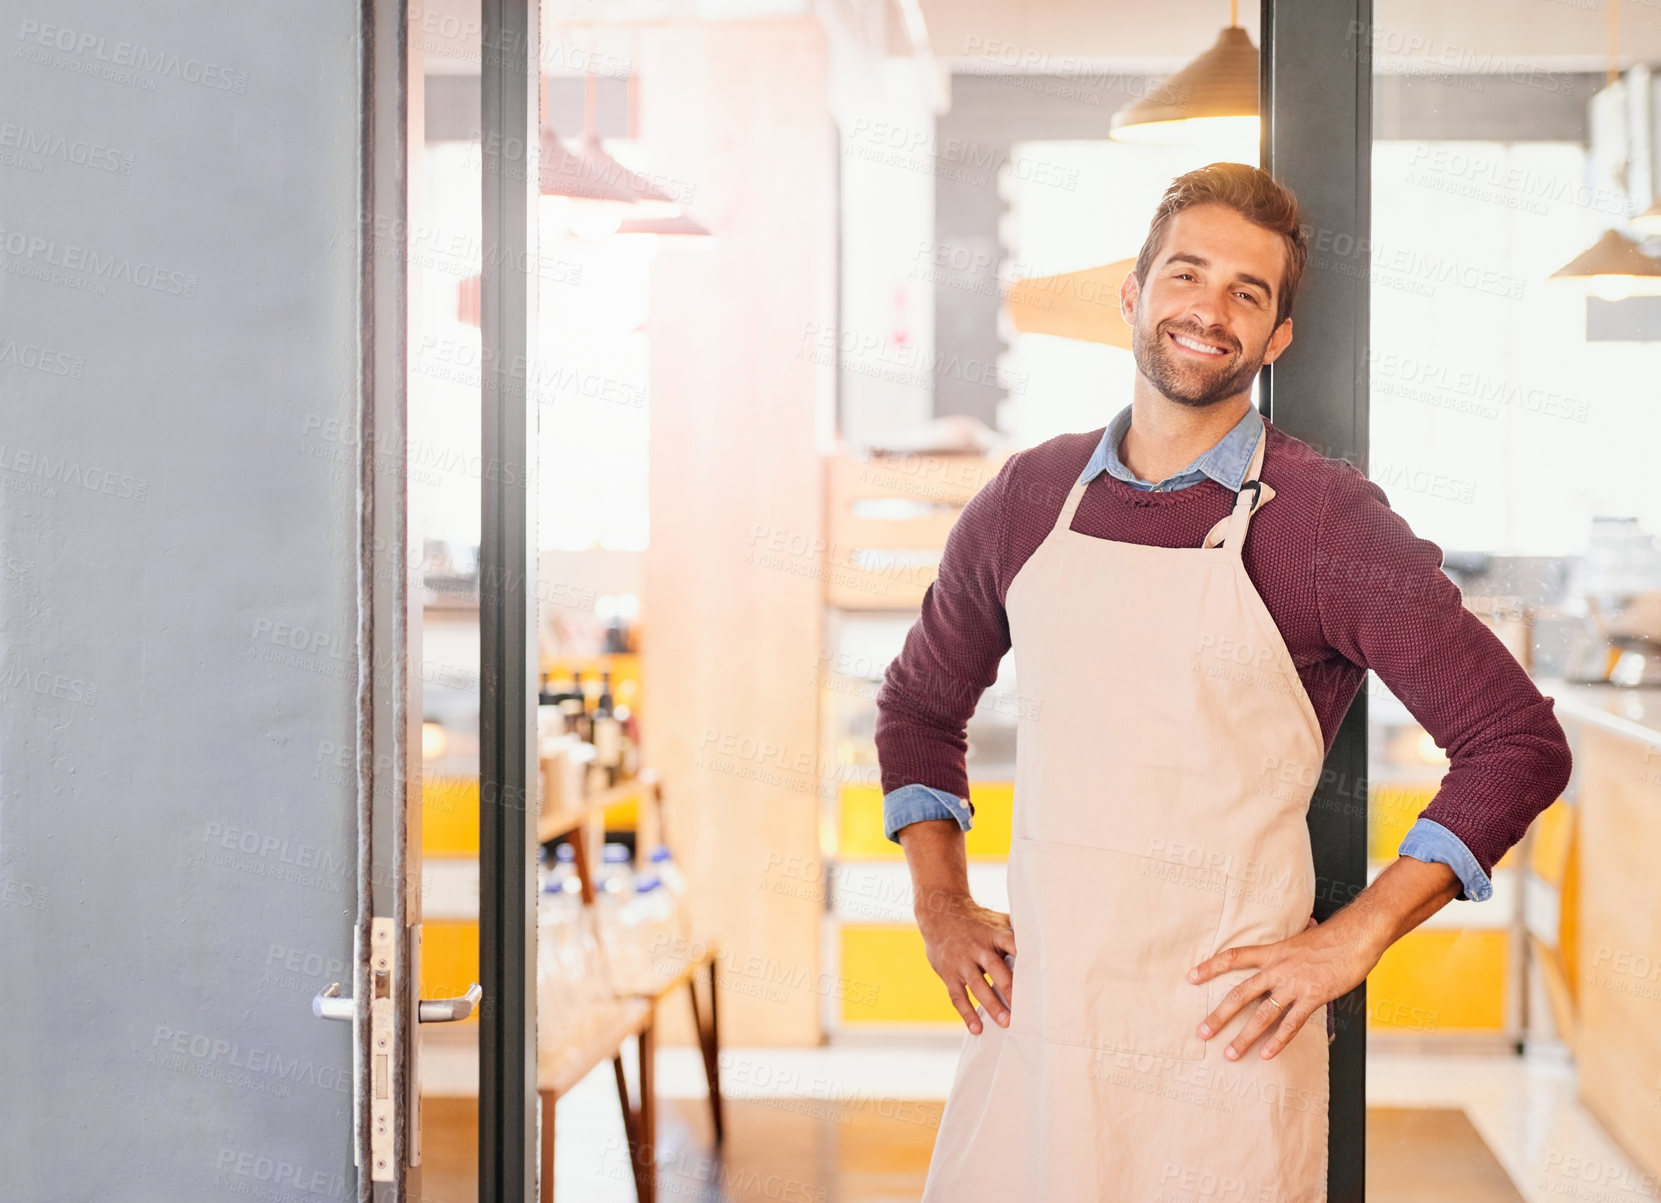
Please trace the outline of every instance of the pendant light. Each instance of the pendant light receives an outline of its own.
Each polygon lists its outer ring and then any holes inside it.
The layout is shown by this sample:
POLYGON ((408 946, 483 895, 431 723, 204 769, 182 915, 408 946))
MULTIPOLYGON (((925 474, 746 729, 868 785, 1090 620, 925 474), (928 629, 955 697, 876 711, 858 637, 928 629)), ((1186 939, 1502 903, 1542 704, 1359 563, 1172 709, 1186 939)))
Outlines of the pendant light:
POLYGON ((1653 295, 1661 292, 1661 260, 1645 254, 1637 242, 1610 228, 1589 248, 1547 278, 1569 280, 1583 285, 1596 296, 1608 300, 1620 300, 1635 294, 1653 295))
POLYGON ((1237 0, 1230 0, 1230 24, 1222 30, 1213 46, 1165 81, 1156 91, 1112 115, 1109 135, 1116 140, 1143 143, 1193 143, 1227 137, 1247 138, 1255 145, 1259 138, 1259 53, 1246 31, 1237 24, 1237 0))
MULTIPOLYGON (((584 88, 584 134, 578 151, 573 152, 544 124, 540 132, 541 159, 539 170, 539 193, 564 210, 561 217, 573 231, 586 238, 599 238, 618 231, 625 221, 662 221, 681 217, 680 203, 643 176, 622 164, 604 150, 594 129, 598 78, 588 73, 584 88)), ((633 123, 635 106, 631 103, 629 121, 633 123)), ((544 77, 545 109, 548 81, 544 77)))
POLYGON ((673 217, 652 219, 626 220, 618 227, 617 234, 625 234, 709 238, 712 232, 684 213, 673 217))
MULTIPOLYGON (((616 234, 667 237, 688 240, 681 245, 713 245, 713 232, 695 220, 677 204, 666 212, 659 210, 655 214, 650 206, 637 204, 636 209, 617 227, 616 234), (707 244, 697 240, 710 240, 707 244)), ((637 122, 640 109, 638 101, 639 74, 632 71, 627 78, 628 99, 627 104, 629 135, 632 140, 638 138, 637 122)), ((631 61, 638 61, 637 39, 631 39, 631 61)))
POLYGON ((1022 333, 1035 333, 1132 350, 1132 329, 1122 320, 1116 300, 1124 279, 1135 271, 1135 258, 1126 259, 1053 276, 1023 278, 1012 282, 1004 297, 1004 307, 1014 329, 1022 333))
MULTIPOLYGON (((1594 295, 1607 300, 1620 300, 1635 294, 1653 295, 1661 292, 1661 260, 1643 253, 1638 242, 1613 229, 1606 229, 1592 246, 1553 273, 1547 278, 1570 281, 1585 287, 1594 295)), ((1620 0, 1607 0, 1608 20, 1608 61, 1606 69, 1606 89, 1619 83, 1618 61, 1618 20, 1620 0)), ((1632 221, 1633 227, 1641 232, 1661 232, 1661 202, 1632 221), (1657 222, 1654 228, 1648 224, 1653 214, 1657 222)))

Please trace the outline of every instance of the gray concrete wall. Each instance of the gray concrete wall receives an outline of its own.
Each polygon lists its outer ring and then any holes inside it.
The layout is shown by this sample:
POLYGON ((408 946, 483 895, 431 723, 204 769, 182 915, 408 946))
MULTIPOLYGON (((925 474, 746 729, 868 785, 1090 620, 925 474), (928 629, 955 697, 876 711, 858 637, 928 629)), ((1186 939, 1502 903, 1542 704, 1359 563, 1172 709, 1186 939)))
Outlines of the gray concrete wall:
POLYGON ((328 980, 347 979, 353 897, 351 748, 356 340, 357 5, 326 0, 238 5, 183 0, 157 6, 71 0, 0 0, 0 543, 0 1192, 6 1200, 343 1199, 352 1195, 350 1026, 313 1019, 308 1001, 328 980))

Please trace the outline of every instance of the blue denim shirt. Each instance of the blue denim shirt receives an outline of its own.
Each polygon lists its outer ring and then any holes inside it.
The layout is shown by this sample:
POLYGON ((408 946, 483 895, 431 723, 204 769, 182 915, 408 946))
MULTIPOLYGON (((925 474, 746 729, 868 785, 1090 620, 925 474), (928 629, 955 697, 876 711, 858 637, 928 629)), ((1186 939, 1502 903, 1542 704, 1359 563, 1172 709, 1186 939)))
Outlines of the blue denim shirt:
MULTIPOLYGON (((1142 480, 1121 462, 1117 449, 1130 425, 1132 407, 1126 406, 1109 424, 1079 480, 1088 482, 1104 471, 1135 487, 1151 491, 1169 491, 1187 487, 1209 477, 1235 493, 1240 488, 1264 425, 1260 414, 1253 406, 1220 441, 1182 470, 1157 483, 1142 480)), ((1399 847, 1398 855, 1450 865, 1464 886, 1459 898, 1484 901, 1492 894, 1491 882, 1465 844, 1452 832, 1435 821, 1420 816, 1399 847)), ((966 800, 922 784, 908 784, 890 792, 884 796, 885 829, 889 839, 898 842, 898 830, 921 820, 952 818, 967 832, 973 820, 966 800)))

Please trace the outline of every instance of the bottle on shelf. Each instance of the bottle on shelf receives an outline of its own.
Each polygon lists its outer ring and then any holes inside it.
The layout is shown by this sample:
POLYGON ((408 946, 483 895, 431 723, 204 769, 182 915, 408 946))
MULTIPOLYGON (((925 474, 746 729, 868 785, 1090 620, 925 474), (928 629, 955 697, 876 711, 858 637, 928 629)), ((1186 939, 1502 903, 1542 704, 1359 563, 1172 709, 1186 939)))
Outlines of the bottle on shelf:
POLYGON ((577 751, 579 763, 583 765, 584 779, 583 793, 591 797, 606 789, 608 781, 605 771, 594 762, 594 748, 592 744, 580 744, 577 751))
POLYGON ((649 855, 649 870, 661 882, 670 919, 669 927, 673 935, 679 938, 682 946, 690 933, 689 911, 686 896, 688 883, 679 865, 674 860, 668 845, 658 844, 649 855))
POLYGON ((673 896, 678 900, 684 897, 687 891, 687 881, 681 869, 674 860, 670 848, 665 844, 658 844, 649 855, 649 862, 654 872, 673 896))
POLYGON ((562 892, 580 897, 581 885, 575 866, 575 848, 570 842, 562 842, 556 845, 554 866, 550 869, 550 877, 557 882, 558 888, 562 892))
POLYGON ((684 962, 684 948, 677 938, 675 907, 672 899, 655 873, 648 871, 637 878, 634 895, 628 905, 629 913, 625 926, 631 946, 631 963, 638 969, 635 978, 636 988, 646 992, 654 992, 678 974, 684 962))
POLYGON ((632 856, 626 844, 609 842, 602 846, 602 869, 595 883, 597 894, 602 894, 624 902, 633 892, 633 874, 631 866, 632 856))
POLYGON ((620 1001, 611 955, 602 945, 597 908, 583 905, 574 848, 569 842, 557 845, 553 862, 539 894, 538 919, 538 1043, 543 1048, 580 1045, 593 1038, 620 1001))
POLYGON ((561 694, 558 683, 550 680, 549 674, 542 673, 538 697, 537 720, 538 741, 558 737, 565 729, 565 719, 561 709, 561 694))
POLYGON ((566 889, 560 873, 571 874, 571 862, 564 858, 549 873, 538 896, 538 1007, 545 1020, 539 1027, 540 1038, 550 1044, 581 1041, 591 1027, 593 1018, 592 997, 587 980, 594 972, 582 939, 582 910, 580 897, 566 889))
POLYGON ((608 842, 602 848, 602 867, 595 881, 597 919, 601 942, 614 982, 632 982, 640 977, 639 947, 634 928, 640 918, 637 909, 631 907, 635 891, 630 852, 626 845, 608 842))
POLYGON ((565 733, 575 736, 578 725, 576 718, 583 708, 583 696, 573 690, 569 690, 564 693, 556 693, 560 710, 560 720, 565 726, 565 733))
POLYGON ((618 693, 619 700, 613 712, 622 725, 622 755, 621 774, 624 779, 632 779, 640 773, 640 757, 639 753, 640 731, 639 717, 632 705, 624 699, 634 695, 633 681, 620 682, 618 693))
POLYGON ((623 731, 621 722, 616 716, 611 686, 611 672, 605 669, 600 692, 595 705, 592 720, 593 742, 595 746, 595 765, 603 771, 606 786, 615 786, 622 777, 623 745, 623 731))
POLYGON ((574 683, 569 697, 570 705, 568 712, 571 730, 583 743, 593 743, 592 717, 587 703, 589 682, 585 682, 579 677, 574 683))

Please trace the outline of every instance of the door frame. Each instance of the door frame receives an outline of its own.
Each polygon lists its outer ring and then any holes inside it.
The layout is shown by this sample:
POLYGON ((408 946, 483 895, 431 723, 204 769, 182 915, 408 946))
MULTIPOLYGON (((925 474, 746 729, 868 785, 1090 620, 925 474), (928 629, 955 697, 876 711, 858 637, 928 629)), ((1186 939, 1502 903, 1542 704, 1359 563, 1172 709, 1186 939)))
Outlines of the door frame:
MULTIPOLYGON (((536 410, 527 397, 536 309, 531 264, 535 249, 539 36, 537 6, 529 0, 481 0, 483 205, 482 388, 484 462, 501 470, 482 473, 480 793, 481 977, 479 1183, 482 1198, 532 1200, 537 1187, 535 899, 531 872, 537 783, 535 738, 536 410)), ((1297 194, 1309 229, 1328 236, 1347 235, 1354 252, 1334 264, 1312 256, 1301 286, 1299 337, 1276 365, 1265 365, 1259 382, 1262 410, 1277 427, 1366 471, 1368 452, 1368 381, 1372 118, 1371 0, 1261 0, 1261 165, 1297 194)), ((1309 822, 1318 888, 1315 917, 1325 920, 1367 885, 1367 697, 1363 688, 1343 720, 1311 804, 1309 822)), ((1365 1197, 1366 982, 1338 1001, 1330 1062, 1328 1190, 1332 1203, 1356 1203, 1365 1197)))
MULTIPOLYGON (((1264 366, 1259 383, 1263 411, 1276 425, 1328 456, 1347 459, 1365 473, 1368 460, 1372 109, 1372 0, 1262 0, 1260 67, 1262 126, 1260 165, 1296 193, 1313 245, 1349 245, 1351 254, 1311 255, 1300 288, 1296 339, 1275 364, 1264 366)), ((1364 686, 1352 701, 1324 765, 1308 814, 1317 887, 1315 918, 1322 922, 1367 886, 1368 702, 1364 686)), ((1330 1047, 1328 1196, 1332 1203, 1359 1203, 1365 1190, 1366 981, 1335 1004, 1336 1035, 1330 1047)))
POLYGON ((536 452, 537 408, 528 395, 536 329, 535 263, 539 106, 539 5, 533 0, 481 0, 482 283, 481 290, 482 488, 480 575, 480 973, 484 994, 479 1033, 479 1198, 534 1201, 538 1190, 539 1111, 536 1029, 536 902, 533 871, 538 793, 536 734, 537 646, 536 452))

